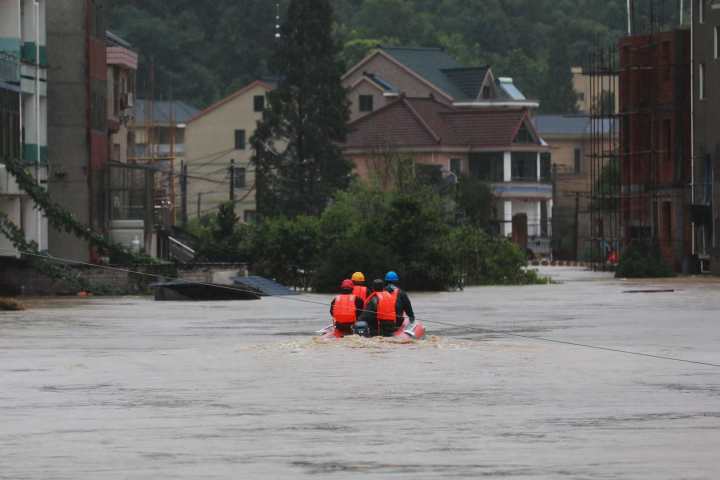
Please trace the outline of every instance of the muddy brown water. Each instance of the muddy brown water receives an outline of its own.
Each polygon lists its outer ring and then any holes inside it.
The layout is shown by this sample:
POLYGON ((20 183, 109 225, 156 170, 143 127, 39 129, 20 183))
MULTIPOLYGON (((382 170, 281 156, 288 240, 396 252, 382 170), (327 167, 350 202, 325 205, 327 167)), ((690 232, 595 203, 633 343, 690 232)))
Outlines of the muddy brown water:
MULTIPOLYGON (((429 339, 402 345, 385 339, 347 339, 337 342, 319 342, 312 334, 327 323, 327 307, 268 297, 259 302, 159 303, 143 298, 45 301, 29 311, 0 313, 0 479, 321 478, 715 479, 720 474, 720 369, 623 355, 478 332, 477 326, 720 364, 720 285, 712 282, 626 282, 574 269, 549 269, 560 284, 515 288, 507 287, 473 288, 461 293, 413 294, 417 316, 427 320, 429 339), (626 289, 676 288, 674 293, 624 295, 626 289), (433 325, 432 320, 453 323, 456 327, 433 325)), ((301 298, 325 302, 329 297, 312 294, 301 298)))

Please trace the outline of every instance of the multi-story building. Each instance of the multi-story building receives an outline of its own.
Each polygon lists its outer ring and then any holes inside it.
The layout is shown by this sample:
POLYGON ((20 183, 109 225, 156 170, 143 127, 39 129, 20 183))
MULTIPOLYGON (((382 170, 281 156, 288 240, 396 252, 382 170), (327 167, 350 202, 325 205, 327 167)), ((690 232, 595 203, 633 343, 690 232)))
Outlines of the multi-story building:
POLYGON ((620 178, 621 189, 620 210, 620 222, 625 245, 636 242, 657 244, 665 260, 677 270, 692 270, 690 261, 692 257, 690 185, 692 181, 690 112, 691 108, 690 87, 690 36, 688 30, 676 30, 646 35, 638 35, 624 38, 619 42, 620 60, 620 115, 622 119, 620 138, 621 147, 620 178))
MULTIPOLYGON (((0 128, 4 134, 0 137, 3 155, 23 162, 39 184, 44 187, 47 179, 48 152, 47 123, 47 65, 45 20, 46 0, 0 0, 0 92, 3 116, 0 128)), ((25 232, 26 240, 35 242, 41 251, 48 249, 48 235, 47 220, 27 194, 20 189, 12 176, 0 164, 0 209, 25 232)), ((6 238, 0 238, 1 257, 15 252, 6 238)))
POLYGON ((190 216, 200 216, 210 213, 215 213, 220 204, 234 200, 236 213, 242 221, 251 222, 255 220, 256 208, 255 175, 251 162, 253 154, 249 141, 256 131, 257 122, 261 119, 266 103, 266 94, 275 87, 272 83, 258 80, 242 88, 238 91, 195 115, 188 123, 186 135, 186 152, 185 161, 188 173, 188 185, 186 199, 190 216))
MULTIPOLYGON (((48 180, 49 193, 54 200, 74 215, 78 221, 103 234, 108 232, 108 223, 106 189, 108 158, 106 37, 104 0, 73 1, 55 0, 47 4, 49 80, 48 138, 52 146, 49 157, 50 172, 48 180)), ((49 237, 49 251, 55 256, 85 261, 97 257, 87 243, 67 233, 51 229, 49 237)))
POLYGON ((582 67, 571 67, 573 88, 577 95, 577 102, 576 106, 579 113, 590 113, 593 109, 598 110, 602 109, 609 114, 618 112, 619 106, 619 97, 613 93, 618 92, 618 75, 614 73, 602 74, 595 72, 591 75, 584 71, 582 67))
POLYGON ((184 159, 186 151, 185 142, 187 123, 198 113, 198 109, 184 101, 153 100, 147 99, 135 99, 134 104, 134 111, 129 126, 134 147, 128 157, 143 161, 150 158, 167 158, 171 156, 176 159, 178 163, 184 159))
POLYGON ((692 0, 693 86, 693 143, 692 165, 693 177, 691 196, 694 226, 693 233, 693 245, 695 253, 702 259, 710 259, 714 273, 720 274, 720 27, 720 0, 692 0))

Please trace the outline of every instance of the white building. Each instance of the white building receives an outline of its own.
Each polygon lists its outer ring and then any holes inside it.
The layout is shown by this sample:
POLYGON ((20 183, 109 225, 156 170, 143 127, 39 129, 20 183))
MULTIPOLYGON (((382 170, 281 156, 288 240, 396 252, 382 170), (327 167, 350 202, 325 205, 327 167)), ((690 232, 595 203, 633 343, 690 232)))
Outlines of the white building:
MULTIPOLYGON (((5 145, 0 158, 0 200, 0 210, 25 232, 26 240, 36 242, 41 251, 47 250, 48 240, 47 220, 26 193, 20 190, 13 177, 8 174, 3 161, 8 155, 25 163, 37 181, 44 186, 47 181, 48 162, 47 149, 47 64, 45 14, 46 0, 0 0, 0 83, 0 91, 3 96, 3 114, 2 131, 5 137, 0 139, 5 145), (17 102, 17 109, 13 109, 13 102, 17 102)), ((10 256, 13 249, 8 239, 1 237, 0 242, 0 256, 10 256)))

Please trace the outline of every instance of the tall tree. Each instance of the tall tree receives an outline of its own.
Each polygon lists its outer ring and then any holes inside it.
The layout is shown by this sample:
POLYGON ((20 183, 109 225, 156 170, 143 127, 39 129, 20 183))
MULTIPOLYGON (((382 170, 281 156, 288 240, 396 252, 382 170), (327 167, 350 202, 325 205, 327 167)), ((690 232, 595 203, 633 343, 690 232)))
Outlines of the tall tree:
POLYGON ((256 168, 258 212, 263 216, 282 215, 293 217, 301 214, 316 215, 322 211, 335 191, 349 185, 351 165, 343 156, 339 144, 345 140, 348 130, 349 108, 345 90, 340 79, 345 67, 339 59, 340 50, 332 34, 333 12, 330 0, 291 0, 271 64, 280 79, 277 89, 269 94, 268 106, 251 141, 255 152, 254 163, 256 168))
POLYGON ((567 35, 559 30, 554 33, 550 50, 550 54, 548 62, 548 75, 546 78, 545 93, 541 100, 540 108, 543 112, 559 114, 573 113, 577 112, 577 94, 574 89, 572 80, 573 80, 571 69, 572 65, 572 61, 570 57, 567 35))

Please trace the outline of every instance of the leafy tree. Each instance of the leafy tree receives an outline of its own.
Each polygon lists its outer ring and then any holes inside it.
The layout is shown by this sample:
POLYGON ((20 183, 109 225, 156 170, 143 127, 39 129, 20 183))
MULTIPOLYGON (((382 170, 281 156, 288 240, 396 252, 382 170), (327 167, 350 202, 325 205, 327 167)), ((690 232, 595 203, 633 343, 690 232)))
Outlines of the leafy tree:
POLYGON ((267 216, 280 213, 292 216, 303 214, 319 215, 335 191, 348 186, 350 178, 351 165, 343 156, 338 144, 344 141, 348 131, 349 105, 340 78, 343 73, 343 66, 338 56, 339 48, 332 35, 333 11, 329 0, 292 0, 288 8, 287 19, 281 30, 282 37, 277 46, 272 63, 281 80, 277 89, 269 94, 269 105, 252 140, 257 177, 258 209, 261 215, 267 216))
POLYGON ((542 111, 550 113, 563 114, 573 113, 577 112, 577 94, 574 89, 572 82, 571 61, 569 51, 567 34, 557 30, 553 35, 553 39, 550 51, 549 69, 544 90, 546 93, 542 99, 541 106, 542 111))

